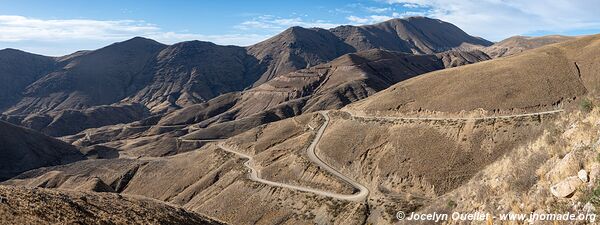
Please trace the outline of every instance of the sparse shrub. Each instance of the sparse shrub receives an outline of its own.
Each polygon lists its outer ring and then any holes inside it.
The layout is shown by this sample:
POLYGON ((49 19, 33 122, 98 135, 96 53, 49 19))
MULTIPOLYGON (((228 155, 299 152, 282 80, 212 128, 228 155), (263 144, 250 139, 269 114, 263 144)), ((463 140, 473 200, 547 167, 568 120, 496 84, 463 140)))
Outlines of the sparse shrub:
POLYGON ((451 209, 455 208, 456 206, 457 208, 457 203, 455 201, 451 200, 450 199, 447 203, 447 207, 451 209))
POLYGON ((511 181, 510 186, 510 190, 520 193, 527 193, 528 190, 537 183, 539 182, 539 178, 536 172, 550 157, 547 152, 534 152, 525 160, 514 160, 515 168, 511 171, 510 176, 511 181))
POLYGON ((590 113, 593 110, 594 106, 593 102, 589 99, 587 98, 583 98, 580 103, 580 107, 581 111, 590 113))
POLYGON ((591 189, 580 190, 583 194, 580 200, 580 201, 585 202, 589 202, 595 206, 596 207, 600 206, 600 186, 597 182, 596 185, 591 189))

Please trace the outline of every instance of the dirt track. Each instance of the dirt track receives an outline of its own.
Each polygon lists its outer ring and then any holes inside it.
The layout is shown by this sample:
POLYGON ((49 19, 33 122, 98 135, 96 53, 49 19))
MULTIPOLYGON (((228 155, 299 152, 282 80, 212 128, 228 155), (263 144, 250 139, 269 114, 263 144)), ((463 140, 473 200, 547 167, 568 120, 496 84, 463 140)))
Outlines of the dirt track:
POLYGON ((231 149, 226 146, 224 146, 222 142, 217 145, 224 150, 235 154, 247 159, 249 160, 244 165, 251 170, 250 179, 254 181, 270 185, 301 191, 307 192, 343 200, 356 201, 364 201, 370 192, 365 186, 342 174, 322 161, 315 152, 318 144, 329 122, 329 117, 326 112, 320 112, 320 114, 324 116, 325 120, 324 124, 319 129, 311 144, 307 149, 307 153, 311 161, 329 172, 352 185, 358 192, 351 195, 339 194, 311 188, 293 185, 270 181, 261 178, 260 173, 261 172, 254 167, 254 161, 253 157, 231 149))

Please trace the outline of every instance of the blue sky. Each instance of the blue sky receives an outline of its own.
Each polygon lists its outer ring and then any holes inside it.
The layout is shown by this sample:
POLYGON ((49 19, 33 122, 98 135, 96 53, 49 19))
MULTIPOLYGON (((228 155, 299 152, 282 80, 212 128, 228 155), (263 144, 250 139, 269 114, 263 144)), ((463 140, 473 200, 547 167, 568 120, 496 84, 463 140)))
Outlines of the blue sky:
POLYGON ((149 0, 129 1, 21 0, 15 1, 0 0, 0 48, 15 48, 40 54, 57 56, 83 49, 94 49, 136 36, 145 36, 167 44, 190 40, 212 41, 219 44, 248 45, 261 41, 291 26, 316 27, 329 28, 344 24, 359 25, 381 22, 389 19, 417 15, 438 18, 455 24, 470 34, 495 41, 515 35, 538 35, 553 34, 576 35, 600 33, 600 2, 596 0, 556 0, 552 1, 532 0, 461 0, 343 0, 263 1, 183 1, 173 0, 169 1, 149 0))

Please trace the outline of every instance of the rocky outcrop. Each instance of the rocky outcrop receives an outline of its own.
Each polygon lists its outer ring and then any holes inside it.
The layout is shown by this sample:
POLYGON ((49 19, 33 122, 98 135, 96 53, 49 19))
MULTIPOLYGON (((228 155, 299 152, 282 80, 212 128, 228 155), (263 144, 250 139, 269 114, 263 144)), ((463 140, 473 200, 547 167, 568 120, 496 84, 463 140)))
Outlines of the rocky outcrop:
POLYGON ((581 167, 581 162, 576 155, 575 151, 571 151, 562 158, 548 174, 548 178, 553 181, 558 181, 563 179, 566 177, 572 176, 576 174, 580 171, 581 167))
POLYGON ((581 170, 577 173, 577 177, 583 182, 587 182, 589 181, 589 177, 588 174, 586 170, 581 170))
POLYGON ((573 194, 582 183, 581 179, 580 178, 576 176, 571 176, 573 177, 569 177, 562 181, 554 185, 550 188, 550 192, 555 196, 560 198, 564 198, 569 196, 573 194))

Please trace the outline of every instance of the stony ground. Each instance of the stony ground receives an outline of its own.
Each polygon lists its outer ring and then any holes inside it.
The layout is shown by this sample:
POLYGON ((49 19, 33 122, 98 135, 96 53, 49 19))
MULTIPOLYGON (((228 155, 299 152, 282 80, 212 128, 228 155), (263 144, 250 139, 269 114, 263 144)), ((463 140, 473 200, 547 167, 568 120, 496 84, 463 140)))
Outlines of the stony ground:
MULTIPOLYGON (((473 177, 468 183, 445 195, 438 197, 427 207, 420 212, 435 212, 439 213, 461 211, 472 212, 479 211, 488 212, 496 215, 504 213, 597 213, 600 205, 600 110, 596 108, 590 112, 575 112, 563 115, 556 120, 549 123, 544 132, 539 138, 517 148, 490 165, 473 177)), ((598 222, 596 218, 596 222, 584 221, 576 221, 577 224, 594 224, 598 222)))
POLYGON ((0 186, 0 224, 197 224, 216 225, 221 223, 182 209, 153 199, 116 194, 80 192, 61 190, 62 191, 39 188, 29 188, 5 186, 0 186))

